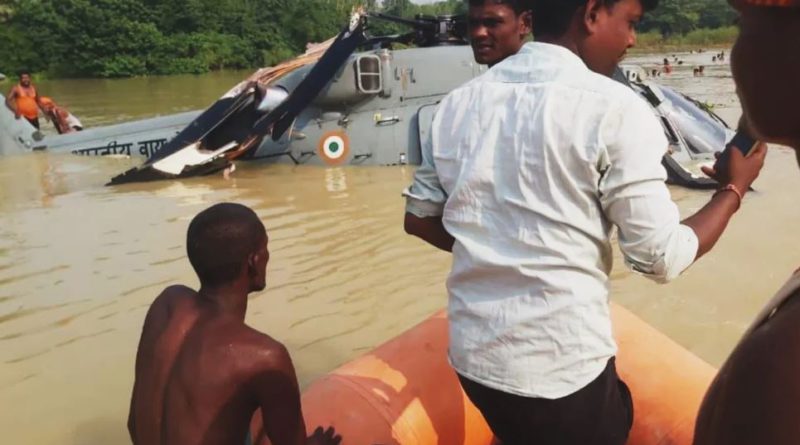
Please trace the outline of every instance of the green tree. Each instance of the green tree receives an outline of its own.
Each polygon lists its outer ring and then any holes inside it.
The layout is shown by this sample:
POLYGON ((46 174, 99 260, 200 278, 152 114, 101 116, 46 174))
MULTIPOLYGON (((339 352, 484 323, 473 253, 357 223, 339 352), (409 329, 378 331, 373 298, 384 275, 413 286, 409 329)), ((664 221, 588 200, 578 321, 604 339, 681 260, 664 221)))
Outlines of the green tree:
MULTIPOLYGON (((130 76, 152 74, 199 73, 222 68, 250 68, 275 64, 304 51, 307 43, 323 41, 337 34, 345 24, 352 9, 359 5, 391 15, 413 18, 417 14, 434 15, 466 12, 466 0, 443 0, 432 4, 418 5, 408 0, 241 0, 0 0, 0 72, 10 73, 26 68, 56 76, 130 76)), ((732 24, 735 14, 725 0, 661 0, 659 8, 646 15, 641 25, 643 31, 656 30, 665 35, 682 35, 699 29, 722 27, 732 24)), ((404 25, 371 20, 369 30, 372 35, 404 34, 412 30, 404 25)))
POLYGON ((661 0, 657 9, 649 14, 646 14, 641 24, 642 30, 658 29, 663 35, 684 34, 696 28, 699 18, 698 5, 698 0, 661 0))
POLYGON ((726 0, 660 0, 659 5, 655 10, 645 15, 640 27, 643 31, 658 30, 663 36, 682 35, 700 28, 716 28, 730 26, 734 21, 736 13, 728 4, 726 0))
POLYGON ((703 2, 700 14, 698 26, 701 28, 708 28, 712 29, 730 26, 734 24, 737 17, 736 11, 728 4, 727 0, 708 0, 703 2))

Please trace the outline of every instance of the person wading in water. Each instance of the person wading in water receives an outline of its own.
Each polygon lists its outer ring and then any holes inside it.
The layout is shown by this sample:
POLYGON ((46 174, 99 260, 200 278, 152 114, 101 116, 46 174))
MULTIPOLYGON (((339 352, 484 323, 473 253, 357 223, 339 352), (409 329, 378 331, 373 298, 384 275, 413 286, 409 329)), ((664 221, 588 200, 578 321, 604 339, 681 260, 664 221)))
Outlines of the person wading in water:
POLYGON ((36 88, 32 85, 30 72, 22 71, 19 76, 19 83, 13 87, 6 98, 6 106, 15 113, 15 118, 19 119, 23 117, 38 130, 40 126, 38 117, 39 109, 44 109, 41 102, 36 88))

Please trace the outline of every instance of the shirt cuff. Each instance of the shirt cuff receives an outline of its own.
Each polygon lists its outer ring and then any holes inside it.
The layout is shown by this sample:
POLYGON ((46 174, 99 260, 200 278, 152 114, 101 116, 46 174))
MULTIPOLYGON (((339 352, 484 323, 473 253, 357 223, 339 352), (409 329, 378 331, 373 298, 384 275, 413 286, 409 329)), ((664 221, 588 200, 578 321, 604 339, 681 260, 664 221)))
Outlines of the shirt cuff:
POLYGON ((414 195, 411 191, 411 187, 404 190, 403 195, 406 199, 406 212, 414 215, 420 218, 439 217, 443 215, 444 207, 444 203, 437 202, 414 195))
POLYGON ((671 254, 667 256, 668 261, 666 265, 665 276, 666 282, 676 278, 687 269, 695 262, 699 248, 699 240, 693 229, 685 225, 680 225, 678 228, 677 238, 671 254))
POLYGON ((663 256, 649 266, 635 262, 628 258, 625 259, 630 268, 636 272, 640 273, 653 280, 660 283, 666 283, 676 278, 693 264, 696 258, 699 247, 699 240, 693 229, 685 225, 680 224, 671 237, 663 256))

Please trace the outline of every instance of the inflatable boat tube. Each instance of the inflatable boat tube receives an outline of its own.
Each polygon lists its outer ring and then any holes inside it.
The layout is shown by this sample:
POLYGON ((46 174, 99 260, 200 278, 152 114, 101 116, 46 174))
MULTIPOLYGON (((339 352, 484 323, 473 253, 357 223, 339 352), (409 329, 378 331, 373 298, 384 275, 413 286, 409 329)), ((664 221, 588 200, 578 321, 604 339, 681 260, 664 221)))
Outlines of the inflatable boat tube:
MULTIPOLYGON (((491 445, 494 438, 481 415, 465 396, 453 371, 447 361, 447 320, 441 312, 364 356, 344 365, 313 383, 303 394, 302 400, 308 432, 320 425, 332 425, 343 437, 342 445, 491 445)), ((635 419, 628 445, 691 445, 695 418, 703 396, 715 372, 713 368, 623 308, 612 305, 613 322, 620 349, 617 364, 620 374, 632 390, 634 399, 635 419)))

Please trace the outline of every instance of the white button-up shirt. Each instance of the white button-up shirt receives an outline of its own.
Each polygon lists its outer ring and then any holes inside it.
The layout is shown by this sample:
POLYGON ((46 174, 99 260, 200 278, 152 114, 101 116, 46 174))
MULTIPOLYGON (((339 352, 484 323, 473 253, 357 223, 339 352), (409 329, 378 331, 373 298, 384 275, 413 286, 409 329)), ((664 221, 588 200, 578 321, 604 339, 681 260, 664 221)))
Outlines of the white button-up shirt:
POLYGON ((450 94, 439 105, 428 140, 423 144, 423 161, 406 193, 407 211, 420 217, 442 216, 445 229, 455 238, 452 270, 448 279, 451 363, 458 373, 487 387, 522 396, 554 399, 570 395, 593 381, 616 352, 609 315, 608 284, 612 261, 611 239, 613 227, 618 227, 618 241, 629 267, 662 282, 677 276, 695 260, 699 241, 691 228, 680 224, 679 213, 664 182, 667 175, 660 162, 669 144, 649 105, 629 88, 589 70, 579 57, 563 47, 541 43, 527 43, 521 51, 450 94))

